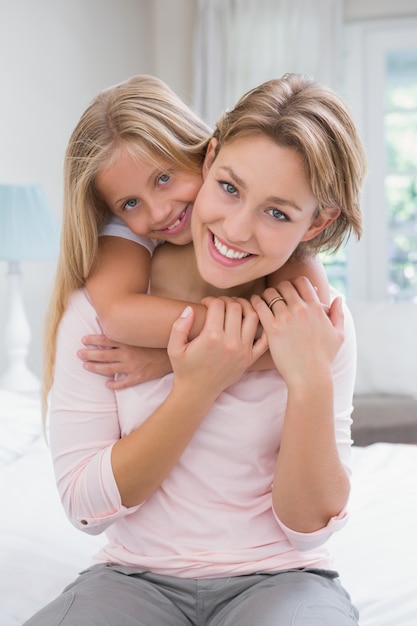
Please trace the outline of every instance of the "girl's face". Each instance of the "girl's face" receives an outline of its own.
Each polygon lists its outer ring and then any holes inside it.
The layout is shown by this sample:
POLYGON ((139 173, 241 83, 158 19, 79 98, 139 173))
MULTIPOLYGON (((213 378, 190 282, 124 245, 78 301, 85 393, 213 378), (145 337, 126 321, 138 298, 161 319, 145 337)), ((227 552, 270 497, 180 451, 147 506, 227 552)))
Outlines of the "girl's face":
POLYGON ((194 206, 192 221, 192 231, 199 272, 207 282, 222 289, 246 283, 270 274, 281 267, 290 257, 300 242, 311 239, 338 217, 340 209, 328 209, 316 217, 317 202, 311 190, 301 158, 295 150, 280 146, 267 136, 256 135, 237 139, 222 147, 214 160, 215 140, 211 142, 203 169, 204 182, 194 206))
POLYGON ((170 166, 163 162, 158 166, 152 163, 132 157, 127 151, 123 151, 114 164, 98 173, 95 182, 97 192, 112 212, 124 222, 135 234, 151 238, 169 241, 174 244, 183 245, 191 242, 191 230, 190 221, 193 204, 202 183, 201 175, 182 170, 175 170, 170 166))

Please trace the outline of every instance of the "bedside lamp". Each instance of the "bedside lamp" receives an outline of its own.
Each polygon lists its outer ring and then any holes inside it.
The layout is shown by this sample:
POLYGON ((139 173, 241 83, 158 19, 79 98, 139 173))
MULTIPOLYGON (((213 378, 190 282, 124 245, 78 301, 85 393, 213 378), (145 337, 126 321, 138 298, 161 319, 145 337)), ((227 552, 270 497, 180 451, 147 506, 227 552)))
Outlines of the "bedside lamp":
POLYGON ((8 282, 9 296, 7 304, 8 310, 5 326, 5 345, 8 358, 8 369, 0 378, 0 388, 16 391, 30 392, 38 390, 40 385, 38 378, 28 369, 26 362, 31 334, 22 299, 20 262, 52 259, 58 255, 58 227, 42 187, 36 184, 23 185, 17 184, 0 184, 0 260, 8 261, 8 282))

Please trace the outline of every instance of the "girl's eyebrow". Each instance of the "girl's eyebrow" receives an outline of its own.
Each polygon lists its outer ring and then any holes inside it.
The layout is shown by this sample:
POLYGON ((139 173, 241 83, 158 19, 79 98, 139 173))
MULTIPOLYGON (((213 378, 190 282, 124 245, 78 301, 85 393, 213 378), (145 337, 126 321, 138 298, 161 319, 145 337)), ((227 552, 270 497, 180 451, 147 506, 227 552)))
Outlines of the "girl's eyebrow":
MULTIPOLYGON (((145 184, 148 186, 153 183, 151 182, 157 177, 160 172, 165 171, 160 168, 156 167, 150 174, 147 179, 145 184)), ((137 194, 134 193, 132 194, 125 195, 121 198, 119 198, 114 201, 115 204, 120 204, 120 203, 132 198, 138 198, 137 194)), ((169 170, 166 170, 167 174, 169 170)))
MULTIPOLYGON (((236 182, 243 190, 247 191, 247 185, 234 171, 232 167, 226 165, 222 165, 218 168, 225 170, 229 175, 235 183, 236 182)), ((276 204, 288 206, 300 211, 303 209, 293 201, 285 199, 278 197, 272 196, 265 199, 269 202, 276 204)))

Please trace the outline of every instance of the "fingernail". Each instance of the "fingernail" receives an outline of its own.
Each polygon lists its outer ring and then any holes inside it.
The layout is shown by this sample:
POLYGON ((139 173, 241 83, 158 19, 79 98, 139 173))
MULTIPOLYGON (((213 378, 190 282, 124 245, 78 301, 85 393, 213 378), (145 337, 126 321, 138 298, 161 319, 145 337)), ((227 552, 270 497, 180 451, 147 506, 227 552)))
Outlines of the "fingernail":
POLYGON ((188 317, 192 310, 193 309, 189 306, 188 306, 182 311, 181 316, 179 317, 184 318, 188 317))

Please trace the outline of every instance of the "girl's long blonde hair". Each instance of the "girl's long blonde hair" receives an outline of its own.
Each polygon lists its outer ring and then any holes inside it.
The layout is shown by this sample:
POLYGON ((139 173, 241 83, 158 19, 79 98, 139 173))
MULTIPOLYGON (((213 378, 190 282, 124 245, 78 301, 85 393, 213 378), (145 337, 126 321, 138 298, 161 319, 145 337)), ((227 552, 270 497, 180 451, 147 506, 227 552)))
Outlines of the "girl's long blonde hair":
POLYGON ((210 130, 182 101, 165 83, 152 76, 142 75, 133 77, 100 93, 82 115, 70 138, 65 157, 64 172, 64 200, 60 251, 54 285, 46 318, 42 398, 44 417, 47 409, 47 397, 53 381, 57 330, 71 292, 84 285, 93 268, 97 256, 99 231, 109 218, 109 210, 97 195, 94 183, 97 173, 112 164, 123 150, 127 150, 134 156, 157 163, 161 161, 171 164, 177 169, 200 173, 208 140, 211 134, 210 130))

